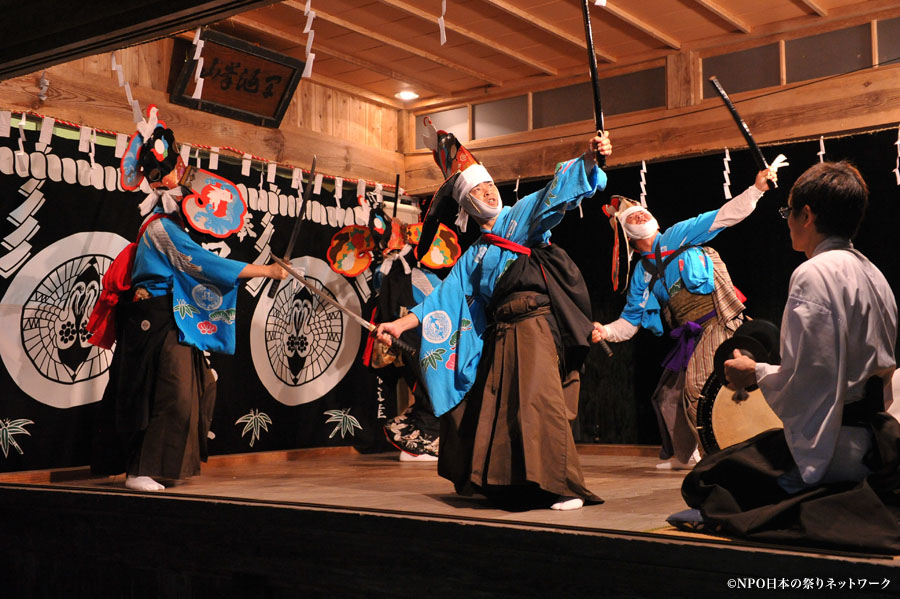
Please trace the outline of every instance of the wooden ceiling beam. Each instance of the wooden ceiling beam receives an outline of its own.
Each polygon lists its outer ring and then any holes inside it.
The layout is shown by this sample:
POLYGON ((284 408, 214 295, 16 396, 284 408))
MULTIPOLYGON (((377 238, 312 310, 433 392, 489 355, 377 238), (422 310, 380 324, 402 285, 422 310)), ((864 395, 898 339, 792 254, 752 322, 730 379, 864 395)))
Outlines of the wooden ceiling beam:
POLYGON ((602 8, 619 19, 636 28, 651 37, 673 49, 680 50, 682 43, 678 40, 666 34, 650 24, 631 13, 615 5, 610 4, 607 0, 606 5, 601 5, 602 8))
MULTIPOLYGON (((472 31, 458 24, 445 20, 446 29, 454 32, 470 40, 493 49, 526 65, 546 74, 554 76, 558 75, 558 69, 544 62, 524 56, 515 50, 492 40, 486 41, 485 36, 472 31)), ((437 22, 438 17, 402 0, 380 0, 382 3, 422 19, 433 23, 437 22)))
MULTIPOLYGON (((527 11, 515 6, 513 3, 506 0, 481 0, 486 4, 490 5, 516 17, 541 30, 580 48, 583 52, 587 47, 585 40, 581 37, 576 36, 564 31, 555 25, 537 17, 527 11)), ((617 62, 616 58, 596 49, 595 43, 595 53, 598 58, 606 62, 613 63, 617 62)))
MULTIPOLYGON (((411 54, 496 86, 503 86, 503 81, 496 77, 477 71, 459 63, 450 60, 369 29, 360 26, 347 20, 317 8, 315 12, 317 17, 354 32, 393 47, 401 49, 411 54)), ((284 5, 301 11, 305 9, 305 4, 293 0, 283 1, 284 5)))
POLYGON ((800 0, 800 2, 809 8, 813 11, 819 16, 823 17, 828 15, 828 10, 820 5, 818 0, 800 0))
MULTIPOLYGON (((332 47, 317 38, 314 42, 314 50, 392 79, 408 83, 424 90, 447 96, 452 94, 452 90, 416 78, 407 74, 398 72, 383 66, 347 53, 332 47)), ((297 46, 304 46, 307 39, 261 23, 245 16, 235 16, 228 19, 235 24, 274 37, 297 46)), ((312 79, 316 80, 315 68, 312 79)), ((384 103, 380 98, 379 103, 384 103)))
POLYGON ((742 19, 712 0, 693 0, 723 20, 743 33, 747 34, 751 32, 752 28, 742 19))

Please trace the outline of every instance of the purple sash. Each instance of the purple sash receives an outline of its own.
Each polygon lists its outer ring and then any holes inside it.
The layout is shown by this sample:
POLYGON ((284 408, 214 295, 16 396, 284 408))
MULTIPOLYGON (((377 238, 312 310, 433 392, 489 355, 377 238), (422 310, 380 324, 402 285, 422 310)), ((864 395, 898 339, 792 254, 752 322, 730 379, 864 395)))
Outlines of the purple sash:
POLYGON ((701 335, 703 330, 702 325, 707 321, 717 315, 715 310, 714 310, 695 321, 689 321, 669 332, 669 336, 676 339, 676 344, 662 362, 662 366, 667 369, 676 372, 685 369, 695 349, 697 341, 701 335))

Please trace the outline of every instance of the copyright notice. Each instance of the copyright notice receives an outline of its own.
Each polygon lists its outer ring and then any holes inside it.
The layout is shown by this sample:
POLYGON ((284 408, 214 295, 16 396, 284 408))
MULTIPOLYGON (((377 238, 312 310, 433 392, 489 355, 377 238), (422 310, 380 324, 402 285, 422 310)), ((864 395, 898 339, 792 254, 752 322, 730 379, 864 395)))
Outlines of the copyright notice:
POLYGON ((875 580, 864 578, 788 578, 766 577, 736 577, 727 579, 727 588, 735 590, 761 590, 847 590, 851 589, 858 590, 885 590, 890 584, 890 579, 875 580))

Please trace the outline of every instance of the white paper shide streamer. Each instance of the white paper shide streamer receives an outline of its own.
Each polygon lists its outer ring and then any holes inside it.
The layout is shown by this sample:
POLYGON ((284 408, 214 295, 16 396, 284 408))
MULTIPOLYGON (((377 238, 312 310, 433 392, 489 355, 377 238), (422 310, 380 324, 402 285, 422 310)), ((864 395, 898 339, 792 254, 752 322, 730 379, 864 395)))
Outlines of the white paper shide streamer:
POLYGON ((24 172, 28 171, 29 157, 24 148, 25 134, 25 126, 27 119, 26 113, 21 113, 18 126, 19 130, 18 149, 15 153, 15 158, 17 165, 17 169, 24 172))
POLYGON ((731 159, 729 150, 726 147, 723 162, 723 180, 724 196, 726 200, 729 200, 733 197, 730 189, 731 182, 730 181, 730 163, 731 159))
POLYGON ((445 17, 446 9, 446 0, 442 0, 441 7, 441 15, 438 20, 438 23, 440 35, 440 44, 443 45, 447 42, 446 33, 445 17))
POLYGON ((194 77, 195 87, 191 97, 193 99, 202 100, 203 79, 201 76, 204 60, 201 54, 204 43, 204 41, 200 39, 201 29, 197 28, 193 41, 195 50, 193 58, 196 62, 194 73, 194 77))
POLYGON ((11 122, 11 111, 5 110, 0 111, 0 137, 9 137, 11 130, 10 124, 11 122))
POLYGON ((819 158, 819 163, 824 162, 825 153, 826 155, 824 144, 824 136, 820 136, 819 145, 819 150, 817 154, 819 158))
POLYGON ((897 159, 895 168, 893 172, 894 172, 896 179, 897 185, 900 186, 900 127, 898 127, 898 138, 895 144, 897 147, 897 159))
POLYGON ((646 178, 647 168, 646 163, 643 159, 641 164, 640 179, 640 187, 641 191, 640 196, 640 200, 641 206, 645 208, 647 207, 646 196, 646 178))
POLYGON ((308 35, 305 51, 305 66, 301 78, 307 78, 311 77, 312 70, 315 57, 315 53, 311 52, 315 32, 312 28, 312 24, 317 14, 309 8, 312 1, 308 0, 305 7, 304 14, 308 17, 304 28, 303 33, 308 35))
POLYGON ((116 71, 118 85, 123 88, 125 93, 127 102, 132 108, 133 122, 137 124, 143 120, 143 116, 139 102, 133 97, 129 82, 125 79, 122 65, 117 61, 116 52, 111 52, 111 70, 116 71))

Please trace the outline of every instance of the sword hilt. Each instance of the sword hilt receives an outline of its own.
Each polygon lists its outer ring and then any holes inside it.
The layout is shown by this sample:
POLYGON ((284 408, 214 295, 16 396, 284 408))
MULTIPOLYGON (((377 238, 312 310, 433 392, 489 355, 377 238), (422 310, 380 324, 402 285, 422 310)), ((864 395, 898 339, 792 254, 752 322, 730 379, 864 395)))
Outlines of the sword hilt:
POLYGON ((412 357, 417 358, 418 351, 410 345, 403 341, 398 338, 391 336, 391 346, 395 347, 404 353, 412 357))
MULTIPOLYGON (((395 336, 388 334, 391 339, 391 346, 412 357, 417 359, 418 352, 415 348, 395 336)), ((378 327, 372 323, 367 323, 366 327, 373 335, 378 327)))
POLYGON ((601 339, 598 343, 607 355, 608 357, 612 357, 613 356, 613 352, 610 346, 605 340, 601 339))

